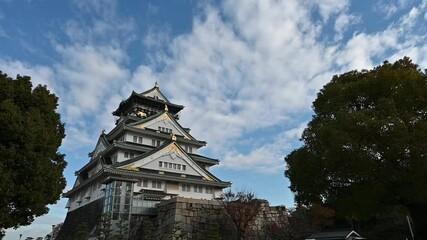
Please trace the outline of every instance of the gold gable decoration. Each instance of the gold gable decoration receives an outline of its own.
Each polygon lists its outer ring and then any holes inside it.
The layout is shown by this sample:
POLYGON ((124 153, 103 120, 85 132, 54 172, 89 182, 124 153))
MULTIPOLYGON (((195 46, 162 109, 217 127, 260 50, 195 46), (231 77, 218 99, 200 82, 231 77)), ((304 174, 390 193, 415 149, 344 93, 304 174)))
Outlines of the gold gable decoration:
POLYGON ((121 169, 133 171, 139 171, 139 168, 133 164, 131 165, 125 166, 121 168, 121 169))
POLYGON ((174 144, 171 145, 166 148, 167 153, 168 152, 172 152, 173 151, 177 152, 178 151, 178 147, 174 144))
POLYGON ((207 176, 206 176, 202 178, 204 179, 202 180, 209 181, 213 181, 213 179, 207 176))
POLYGON ((169 119, 168 115, 165 113, 164 113, 161 115, 162 119, 169 119))

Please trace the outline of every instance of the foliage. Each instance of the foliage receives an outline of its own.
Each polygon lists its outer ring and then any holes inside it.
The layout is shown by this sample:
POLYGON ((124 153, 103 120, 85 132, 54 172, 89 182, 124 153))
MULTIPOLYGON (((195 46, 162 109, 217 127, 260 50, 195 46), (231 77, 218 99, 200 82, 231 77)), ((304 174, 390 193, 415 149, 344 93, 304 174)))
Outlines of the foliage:
POLYGON ((187 232, 181 227, 180 222, 176 221, 175 221, 173 226, 167 234, 167 239, 170 240, 180 240, 185 239, 185 237, 187 234, 187 232))
POLYGON ((408 239, 412 239, 407 220, 405 213, 394 211, 396 212, 391 212, 385 216, 379 216, 368 220, 362 221, 358 223, 360 231, 358 231, 362 236, 368 239, 382 239, 393 240, 408 239))
POLYGON ((123 240, 128 239, 129 235, 129 214, 121 214, 119 219, 116 223, 117 234, 113 237, 118 240, 123 240))
POLYGON ((106 213, 102 215, 96 229, 95 233, 98 240, 110 240, 112 236, 111 216, 111 215, 112 214, 106 213))
POLYGON ((77 226, 75 234, 75 239, 78 240, 86 240, 88 238, 89 234, 89 227, 87 223, 88 222, 82 222, 77 226))
POLYGON ((427 230, 423 229, 427 224, 427 192, 425 187, 427 183, 427 110, 427 73, 422 71, 407 57, 392 64, 387 62, 371 70, 353 71, 337 76, 321 90, 313 104, 315 114, 302 135, 303 146, 289 154, 285 159, 287 166, 285 174, 291 181, 291 189, 295 194, 296 201, 300 204, 308 206, 314 203, 321 203, 332 207, 338 215, 350 219, 362 219, 386 213, 398 205, 404 205, 411 214, 420 238, 427 239, 427 230))
POLYGON ((196 233, 193 238, 195 240, 222 240, 220 226, 217 219, 208 219, 206 222, 205 229, 197 229, 195 232, 193 228, 193 233, 196 232, 196 233))
POLYGON ((287 217, 282 217, 279 222, 270 223, 267 227, 267 234, 266 239, 274 239, 291 240, 304 239, 313 233, 325 229, 325 228, 333 226, 334 211, 319 205, 314 205, 309 208, 302 206, 295 208, 287 210, 287 217))
POLYGON ((152 221, 148 219, 144 219, 142 223, 143 229, 143 235, 142 233, 143 240, 155 240, 156 238, 155 227, 152 221))
POLYGON ((35 217, 45 214, 49 211, 47 204, 55 204, 66 184, 63 173, 66 163, 63 155, 57 151, 60 146, 65 135, 64 126, 60 120, 60 116, 56 111, 59 99, 44 86, 39 85, 33 89, 30 77, 18 75, 15 80, 0 72, 0 193, 0 231, 6 228, 17 227, 30 224, 35 217))
POLYGON ((258 199, 256 198, 254 193, 242 191, 238 191, 237 193, 234 193, 230 190, 223 194, 223 198, 224 208, 226 213, 230 218, 233 224, 237 231, 239 239, 248 239, 249 235, 250 225, 256 218, 261 209, 262 203, 267 203, 267 201, 258 199))

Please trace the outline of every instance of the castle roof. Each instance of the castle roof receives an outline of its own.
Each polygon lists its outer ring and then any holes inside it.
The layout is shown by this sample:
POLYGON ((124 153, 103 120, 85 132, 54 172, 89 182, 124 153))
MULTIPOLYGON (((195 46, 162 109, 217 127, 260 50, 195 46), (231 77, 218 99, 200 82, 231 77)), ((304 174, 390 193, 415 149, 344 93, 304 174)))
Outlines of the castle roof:
POLYGON ((83 166, 80 170, 76 171, 77 178, 74 187, 62 195, 66 197, 86 195, 92 184, 107 183, 114 180, 133 182, 141 181, 141 179, 156 179, 166 181, 205 185, 211 187, 222 188, 229 187, 232 183, 222 181, 209 171, 209 167, 218 164, 219 160, 200 155, 192 152, 206 145, 206 141, 199 141, 190 134, 188 128, 184 128, 178 121, 177 113, 185 107, 171 103, 162 93, 156 83, 154 87, 142 93, 137 93, 133 91, 129 98, 122 102, 113 114, 120 117, 117 121, 115 126, 107 135, 103 129, 99 137, 94 150, 89 153, 90 161, 83 166))
POLYGON ((156 84, 152 89, 146 91, 141 93, 137 93, 133 90, 131 94, 127 99, 122 101, 117 109, 113 111, 113 115, 118 116, 124 115, 128 111, 136 104, 143 105, 151 107, 155 109, 163 109, 166 104, 168 108, 172 114, 176 114, 184 108, 184 106, 171 103, 164 95, 156 84))

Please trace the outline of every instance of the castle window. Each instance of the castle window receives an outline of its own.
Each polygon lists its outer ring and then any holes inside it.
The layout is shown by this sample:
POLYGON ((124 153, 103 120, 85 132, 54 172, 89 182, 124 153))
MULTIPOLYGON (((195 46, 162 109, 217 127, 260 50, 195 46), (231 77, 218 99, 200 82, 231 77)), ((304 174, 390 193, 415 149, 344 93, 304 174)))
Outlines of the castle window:
POLYGON ((143 138, 141 137, 138 138, 138 143, 142 144, 143 142, 143 138))
POLYGON ((185 192, 190 192, 191 190, 191 186, 188 184, 182 184, 182 191, 185 192))
POLYGON ((203 192, 203 187, 198 185, 194 185, 194 192, 201 193, 203 192))
POLYGON ((164 127, 160 127, 159 125, 158 130, 159 132, 168 133, 172 133, 172 129, 164 127))
POLYGON ((162 184, 161 181, 157 181, 153 180, 152 183, 152 188, 161 189, 162 188, 162 184))
POLYGON ((124 152, 124 157, 127 158, 133 158, 134 157, 134 153, 124 152))
POLYGON ((160 146, 160 140, 154 140, 153 138, 152 142, 152 146, 160 146))
POLYGON ((144 187, 148 187, 148 180, 142 180, 142 186, 144 187))
POLYGON ((205 193, 210 194, 214 193, 213 192, 213 188, 211 187, 206 187, 205 189, 205 193))
POLYGON ((133 136, 133 142, 136 143, 137 143, 138 137, 137 136, 133 136))
POLYGON ((171 163, 167 162, 159 161, 159 165, 157 165, 161 168, 166 168, 170 169, 179 170, 185 171, 186 169, 186 165, 171 163))

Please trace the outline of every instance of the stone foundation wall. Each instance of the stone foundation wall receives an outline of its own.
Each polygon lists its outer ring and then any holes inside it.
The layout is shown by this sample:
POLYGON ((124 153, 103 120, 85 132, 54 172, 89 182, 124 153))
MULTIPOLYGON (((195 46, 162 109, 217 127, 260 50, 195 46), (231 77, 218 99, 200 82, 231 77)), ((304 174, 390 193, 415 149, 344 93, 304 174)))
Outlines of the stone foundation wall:
MULTIPOLYGON (((156 239, 215 239, 232 240, 237 239, 237 233, 229 218, 225 212, 223 203, 221 201, 192 199, 178 197, 162 203, 158 205, 158 214, 155 219, 156 239)), ((287 224, 286 208, 282 207, 271 207, 264 204, 261 209, 256 219, 250 226, 250 239, 266 239, 265 231, 267 231, 269 224, 287 224)))
MULTIPOLYGON (((223 201, 193 199, 177 197, 161 203, 157 206, 157 216, 151 216, 133 215, 129 225, 130 229, 129 236, 129 240, 159 239, 160 240, 219 240, 233 240, 238 239, 236 230, 228 215, 225 213, 223 201)), ((57 239, 64 240, 75 239, 75 234, 79 224, 83 222, 87 223, 89 229, 94 229, 100 220, 102 209, 102 201, 100 200, 76 210, 68 213, 57 239)), ((286 227, 288 222, 285 207, 272 207, 263 204, 257 217, 250 226, 250 235, 249 240, 265 240, 272 239, 268 233, 271 227, 286 227)))

